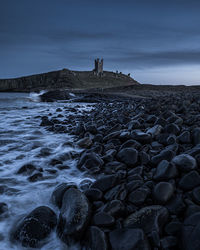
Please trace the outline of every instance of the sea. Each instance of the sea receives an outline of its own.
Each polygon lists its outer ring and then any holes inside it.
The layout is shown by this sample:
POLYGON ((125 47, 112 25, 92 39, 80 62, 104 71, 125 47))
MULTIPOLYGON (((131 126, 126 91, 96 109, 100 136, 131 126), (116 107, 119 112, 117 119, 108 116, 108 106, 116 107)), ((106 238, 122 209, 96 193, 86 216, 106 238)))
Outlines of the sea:
MULTIPOLYGON (((54 114, 57 108, 61 108, 63 116, 74 115, 74 113, 66 112, 64 108, 69 107, 73 107, 78 110, 80 115, 85 110, 92 109, 91 105, 82 103, 71 103, 61 102, 45 103, 40 101, 39 94, 35 93, 0 93, 0 202, 6 203, 8 207, 8 212, 2 216, 0 214, 0 250, 7 250, 11 249, 18 250, 24 250, 29 248, 23 248, 20 244, 12 243, 9 238, 11 230, 15 225, 17 220, 22 216, 26 215, 38 206, 48 206, 54 210, 58 216, 59 212, 52 204, 50 200, 52 192, 59 183, 72 182, 78 185, 84 180, 93 180, 81 173, 76 167, 77 161, 68 157, 72 153, 78 153, 82 151, 74 146, 74 138, 72 135, 55 133, 49 131, 40 125, 42 116, 48 115, 50 113, 54 114), (17 172, 24 164, 32 164, 38 168, 42 168, 45 179, 34 182, 30 182, 27 175, 17 174, 17 172), (56 168, 57 172, 52 174, 50 170, 55 167, 50 166, 50 160, 62 158, 63 162, 68 168, 60 170, 56 168), (50 152, 44 154, 41 152, 50 152)), ((37 249, 46 250, 54 250, 79 249, 79 246, 74 246, 70 249, 59 240, 54 231, 47 240, 45 245, 37 249)))

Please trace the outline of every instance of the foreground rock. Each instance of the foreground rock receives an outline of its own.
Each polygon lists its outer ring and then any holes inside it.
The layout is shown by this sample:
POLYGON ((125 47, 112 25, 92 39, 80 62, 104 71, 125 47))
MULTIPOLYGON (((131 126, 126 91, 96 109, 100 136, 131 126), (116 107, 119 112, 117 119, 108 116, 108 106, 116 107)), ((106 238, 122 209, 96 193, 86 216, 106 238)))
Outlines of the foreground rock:
POLYGON ((149 250, 151 249, 149 245, 148 241, 142 229, 132 229, 126 228, 124 229, 118 229, 111 232, 109 236, 110 241, 112 249, 115 250, 123 250, 121 249, 131 250, 135 249, 142 250, 149 250))
POLYGON ((62 201, 62 205, 59 218, 57 229, 58 236, 67 244, 69 245, 75 242, 80 241, 89 223, 90 217, 91 216, 90 205, 85 195, 80 191, 74 188, 69 188, 64 194, 62 201))
POLYGON ((55 214, 50 208, 43 206, 35 209, 27 216, 23 219, 18 222, 14 227, 11 234, 11 238, 14 240, 19 241, 22 245, 24 247, 30 247, 35 248, 40 246, 42 240, 43 240, 49 235, 56 225, 57 221, 56 215, 55 214))

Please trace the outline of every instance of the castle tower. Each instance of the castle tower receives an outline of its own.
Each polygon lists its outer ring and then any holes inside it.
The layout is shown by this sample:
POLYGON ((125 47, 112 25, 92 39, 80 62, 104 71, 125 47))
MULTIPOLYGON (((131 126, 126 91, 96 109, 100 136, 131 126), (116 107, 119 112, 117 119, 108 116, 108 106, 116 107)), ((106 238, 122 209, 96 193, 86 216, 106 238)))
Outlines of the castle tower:
POLYGON ((98 76, 103 76, 103 59, 101 59, 101 62, 99 58, 97 58, 96 60, 95 58, 95 63, 94 74, 98 76))

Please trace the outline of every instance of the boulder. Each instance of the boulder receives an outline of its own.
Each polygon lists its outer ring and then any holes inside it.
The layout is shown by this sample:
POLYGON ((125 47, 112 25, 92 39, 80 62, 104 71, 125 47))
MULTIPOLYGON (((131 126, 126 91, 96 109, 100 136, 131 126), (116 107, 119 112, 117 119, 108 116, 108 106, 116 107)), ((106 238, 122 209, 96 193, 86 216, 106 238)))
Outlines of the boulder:
POLYGON ((200 248, 200 236, 199 238, 200 232, 200 212, 198 212, 185 219, 182 229, 181 234, 181 249, 184 250, 199 250, 200 248))
POLYGON ((174 187, 171 183, 167 182, 158 182, 160 183, 156 184, 153 190, 153 196, 155 200, 158 204, 164 204, 168 201, 170 200, 173 195, 174 191, 174 187))
POLYGON ((117 155, 118 160, 128 165, 129 166, 134 166, 136 163, 138 159, 138 151, 136 149, 130 148, 124 148, 120 150, 117 155))
POLYGON ((198 172, 193 170, 182 177, 179 182, 179 187, 184 190, 187 191, 191 190, 199 185, 200 185, 200 176, 198 172))
POLYGON ((19 241, 22 245, 24 247, 31 247, 35 248, 38 247, 41 242, 41 240, 45 239, 51 232, 56 225, 57 221, 56 215, 50 208, 45 206, 42 206, 35 209, 28 215, 25 218, 21 220, 16 224, 15 224, 13 229, 11 233, 11 238, 14 240, 19 241))
POLYGON ((151 205, 153 206, 148 206, 140 209, 127 217, 124 222, 124 227, 133 228, 140 228, 144 230, 145 234, 149 234, 153 231, 155 231, 159 233, 161 233, 163 227, 168 221, 169 215, 168 211, 165 207, 158 205, 151 205))
POLYGON ((177 169, 175 165, 170 163, 166 160, 162 160, 158 165, 156 169, 156 171, 153 177, 153 179, 157 181, 168 180, 173 178, 177 176, 177 169))
POLYGON ((89 249, 94 250, 108 250, 107 239, 105 233, 99 228, 95 226, 91 226, 89 229, 89 249))
POLYGON ((63 183, 59 185, 54 189, 54 190, 51 196, 51 200, 53 204, 57 206, 59 208, 63 207, 62 206, 62 201, 64 194, 68 189, 74 187, 72 188, 76 188, 76 185, 73 183, 63 183))
POLYGON ((91 188, 95 188, 101 190, 103 192, 104 192, 110 189, 115 186, 116 182, 117 184, 118 179, 116 175, 110 175, 102 177, 94 182, 91 186, 91 188))
POLYGON ((192 170, 196 169, 197 166, 196 159, 188 154, 181 154, 177 156, 176 156, 172 159, 172 163, 174 163, 178 168, 179 169, 182 171, 188 172, 192 170))
POLYGON ((117 229, 111 232, 110 231, 109 237, 110 243, 113 250, 123 250, 121 249, 128 250, 149 250, 151 249, 149 245, 149 243, 146 236, 143 231, 144 230, 139 229, 127 228, 123 228, 121 229, 117 229))
POLYGON ((90 205, 85 195, 80 191, 74 188, 69 188, 64 194, 62 202, 62 207, 61 207, 59 219, 57 229, 58 236, 66 243, 70 245, 72 243, 79 241, 82 237, 82 236, 86 229, 90 219, 91 213, 90 205))

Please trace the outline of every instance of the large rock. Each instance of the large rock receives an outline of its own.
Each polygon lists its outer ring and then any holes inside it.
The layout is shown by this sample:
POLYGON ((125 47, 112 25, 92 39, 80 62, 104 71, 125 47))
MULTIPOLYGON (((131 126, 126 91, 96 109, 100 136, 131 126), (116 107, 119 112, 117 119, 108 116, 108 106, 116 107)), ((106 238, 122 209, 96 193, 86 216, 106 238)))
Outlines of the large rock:
POLYGON ((157 205, 151 205, 153 206, 148 206, 143 208, 138 211, 137 211, 130 215, 125 219, 124 224, 125 227, 134 228, 140 228, 144 230, 145 234, 149 234, 153 231, 155 231, 159 233, 161 232, 163 227, 168 221, 169 214, 167 209, 165 207, 157 205))
POLYGON ((49 208, 44 206, 42 206, 35 209, 27 216, 16 224, 13 229, 11 234, 11 238, 15 240, 20 242, 24 247, 34 247, 32 248, 38 247, 39 244, 41 240, 45 239, 50 233, 55 226, 56 226, 57 220, 55 213, 49 208))
POLYGON ((153 196, 155 200, 158 204, 164 204, 168 201, 169 201, 172 196, 174 192, 174 187, 171 183, 165 182, 161 182, 157 184, 156 185, 153 190, 153 196))
POLYGON ((184 250, 199 250, 200 248, 200 212, 198 212, 185 219, 184 224, 182 228, 181 239, 181 244, 182 242, 181 249, 184 250))
POLYGON ((64 194, 62 202, 62 205, 59 218, 57 229, 58 236, 66 243, 69 244, 80 240, 89 222, 90 218, 90 205, 85 195, 78 190, 74 188, 69 188, 64 194))
POLYGON ((91 226, 89 229, 89 249, 94 250, 107 250, 108 248, 107 243, 107 239, 105 233, 99 228, 95 226, 91 226))
POLYGON ((161 161, 158 165, 156 169, 156 171, 153 177, 153 179, 157 181, 168 180, 173 178, 177 176, 177 169, 175 165, 170 163, 166 160, 162 160, 164 161, 161 161))
POLYGON ((156 155, 151 158, 151 162, 155 165, 159 164, 162 160, 172 161, 170 160, 174 157, 175 153, 173 151, 166 149, 162 150, 159 154, 156 155))
POLYGON ((179 187, 182 189, 187 191, 191 190, 196 187, 200 185, 200 176, 198 172, 196 171, 192 171, 188 173, 181 178, 179 182, 179 187))
POLYGON ((97 154, 93 152, 89 153, 86 152, 82 154, 77 166, 78 168, 82 170, 86 170, 95 168, 99 168, 99 169, 103 166, 104 162, 103 161, 98 154, 97 154))
POLYGON ((54 190, 51 196, 51 200, 53 204, 57 206, 59 208, 63 207, 62 206, 62 201, 64 194, 68 189, 73 187, 76 188, 76 185, 72 183, 63 183, 59 185, 54 189, 54 190))
POLYGON ((62 90, 63 91, 59 90, 51 90, 53 91, 49 91, 41 95, 40 94, 41 101, 46 102, 52 102, 58 100, 65 100, 70 98, 70 96, 67 92, 62 90))
POLYGON ((128 165, 129 166, 134 166, 136 163, 138 159, 138 151, 136 149, 130 148, 124 148, 120 150, 117 155, 118 160, 128 165))
POLYGON ((111 246, 113 250, 123 250, 121 249, 128 250, 150 250, 151 248, 150 249, 149 243, 143 231, 144 230, 138 229, 128 228, 125 228, 121 229, 117 229, 111 232, 110 231, 109 237, 111 246))
POLYGON ((174 163, 178 168, 179 169, 182 171, 188 172, 195 169, 197 166, 196 159, 193 157, 187 154, 181 154, 177 156, 176 156, 172 159, 172 163, 174 163))
POLYGON ((101 190, 103 192, 108 190, 109 189, 110 189, 116 185, 118 179, 116 175, 107 175, 109 176, 102 177, 94 182, 91 186, 91 188, 95 188, 101 190))

